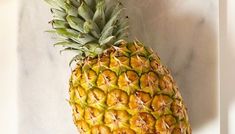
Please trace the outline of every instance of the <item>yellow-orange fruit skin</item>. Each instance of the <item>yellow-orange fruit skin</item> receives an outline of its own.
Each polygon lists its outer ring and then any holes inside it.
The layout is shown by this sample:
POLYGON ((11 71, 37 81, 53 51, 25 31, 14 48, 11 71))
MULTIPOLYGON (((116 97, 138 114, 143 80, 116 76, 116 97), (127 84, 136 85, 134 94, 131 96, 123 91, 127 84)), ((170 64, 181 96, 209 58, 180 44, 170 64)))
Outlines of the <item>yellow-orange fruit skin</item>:
POLYGON ((70 101, 73 111, 74 122, 77 127, 80 134, 161 134, 191 134, 191 129, 189 123, 187 112, 178 88, 169 71, 161 62, 159 57, 155 53, 138 42, 129 43, 123 42, 118 46, 112 47, 97 57, 93 58, 87 58, 79 63, 73 71, 70 80, 70 101))

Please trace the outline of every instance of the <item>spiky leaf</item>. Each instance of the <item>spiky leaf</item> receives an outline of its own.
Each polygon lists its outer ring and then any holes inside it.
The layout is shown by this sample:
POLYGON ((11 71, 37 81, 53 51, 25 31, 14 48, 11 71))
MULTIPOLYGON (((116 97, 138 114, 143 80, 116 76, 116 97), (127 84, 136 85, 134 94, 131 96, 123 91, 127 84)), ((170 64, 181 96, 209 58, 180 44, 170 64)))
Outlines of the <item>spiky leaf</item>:
POLYGON ((54 30, 50 33, 55 33, 60 36, 58 38, 61 40, 55 46, 59 45, 65 48, 63 51, 69 51, 69 50, 73 51, 78 49, 77 54, 80 59, 82 59, 85 57, 92 57, 96 56, 100 54, 113 45, 119 45, 118 42, 125 40, 128 27, 127 23, 127 19, 121 16, 123 9, 123 5, 118 1, 114 1, 113 6, 108 4, 109 2, 105 0, 44 0, 52 6, 51 11, 53 16, 53 20, 51 22, 54 30))

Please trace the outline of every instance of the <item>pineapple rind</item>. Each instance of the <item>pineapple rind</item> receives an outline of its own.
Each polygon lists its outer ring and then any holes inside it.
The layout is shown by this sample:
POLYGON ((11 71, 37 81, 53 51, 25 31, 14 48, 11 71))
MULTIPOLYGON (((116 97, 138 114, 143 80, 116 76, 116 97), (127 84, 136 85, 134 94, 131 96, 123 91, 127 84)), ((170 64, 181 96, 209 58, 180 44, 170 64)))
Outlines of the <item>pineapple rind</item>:
MULTIPOLYGON (((104 53, 94 58, 89 58, 79 63, 72 73, 70 81, 70 100, 73 111, 74 122, 81 134, 92 133, 99 133, 104 134, 108 133, 145 134, 191 134, 191 129, 189 124, 188 117, 185 106, 176 84, 173 79, 168 69, 160 63, 160 58, 149 49, 145 47, 139 42, 130 43, 122 42, 119 46, 111 47, 104 53), (142 70, 131 66, 131 59, 134 55, 134 57, 142 56, 143 62, 147 64, 146 68, 142 70), (125 66, 115 65, 112 60, 114 59, 125 62, 125 66), (89 87, 86 83, 92 83, 89 87), (89 72, 92 72, 89 77, 89 72), (86 131, 83 131, 82 126, 86 131), (87 79, 84 80, 85 75, 87 79), (124 61, 130 61, 128 63, 124 61), (81 90, 80 92, 76 90, 81 90)), ((132 64, 139 64, 137 60, 133 60, 132 64)))

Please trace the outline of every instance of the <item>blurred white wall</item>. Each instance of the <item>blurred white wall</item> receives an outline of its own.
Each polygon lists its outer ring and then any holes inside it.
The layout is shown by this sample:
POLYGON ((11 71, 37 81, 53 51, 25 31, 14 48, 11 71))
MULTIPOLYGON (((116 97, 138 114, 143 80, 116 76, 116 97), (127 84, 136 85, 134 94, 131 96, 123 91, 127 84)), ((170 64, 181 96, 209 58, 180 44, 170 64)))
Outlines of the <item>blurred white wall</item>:
POLYGON ((17 116, 16 97, 17 97, 16 93, 16 88, 17 86, 16 81, 17 77, 16 73, 17 73, 16 69, 17 69, 16 55, 17 33, 17 22, 18 24, 17 17, 17 0, 0 0, 0 134, 16 134, 17 132, 17 116))
POLYGON ((227 0, 227 12, 228 10, 227 17, 227 33, 228 41, 227 46, 225 45, 223 46, 226 46, 230 52, 225 51, 224 53, 227 54, 220 60, 227 61, 227 63, 221 65, 224 66, 228 69, 224 70, 221 70, 224 72, 220 72, 226 74, 225 77, 222 82, 224 82, 224 88, 220 88, 222 93, 224 89, 228 89, 227 90, 225 93, 225 97, 226 99, 228 95, 229 97, 229 99, 227 104, 228 106, 228 111, 227 115, 228 121, 228 130, 229 134, 235 134, 235 90, 234 86, 235 80, 235 1, 233 0, 227 0))
POLYGON ((221 134, 235 134, 235 90, 234 86, 235 80, 235 1, 233 0, 221 0, 220 9, 220 31, 221 35, 220 46, 220 85, 220 100, 221 124, 221 134))

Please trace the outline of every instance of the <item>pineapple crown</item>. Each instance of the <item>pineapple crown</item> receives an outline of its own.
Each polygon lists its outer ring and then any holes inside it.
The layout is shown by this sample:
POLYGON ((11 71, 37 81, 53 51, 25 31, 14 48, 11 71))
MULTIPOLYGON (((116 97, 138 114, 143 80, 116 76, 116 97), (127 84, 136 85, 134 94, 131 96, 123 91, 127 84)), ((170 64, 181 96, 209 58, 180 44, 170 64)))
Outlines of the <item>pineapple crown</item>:
POLYGON ((108 48, 114 45, 118 45, 123 40, 127 39, 128 33, 128 18, 121 15, 124 8, 121 2, 116 0, 55 0, 44 0, 52 6, 51 11, 53 18, 51 22, 53 29, 49 32, 55 33, 58 37, 59 41, 53 45, 57 46, 61 46, 64 48, 60 51, 76 51, 76 56, 71 60, 70 64, 74 61, 80 60, 86 57, 94 57, 104 52, 108 48))

